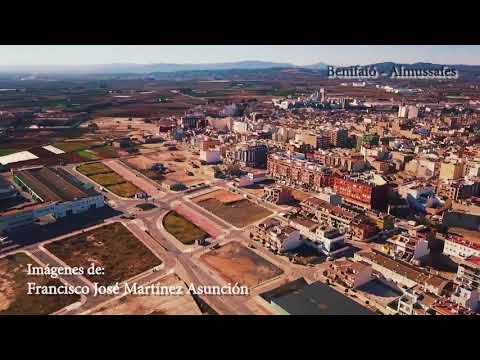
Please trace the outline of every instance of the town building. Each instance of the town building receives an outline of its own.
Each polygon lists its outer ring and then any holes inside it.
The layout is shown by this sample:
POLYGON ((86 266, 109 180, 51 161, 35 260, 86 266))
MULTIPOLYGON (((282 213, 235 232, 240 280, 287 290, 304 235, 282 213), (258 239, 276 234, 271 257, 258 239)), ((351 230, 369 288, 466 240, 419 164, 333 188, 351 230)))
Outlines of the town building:
POLYGON ((238 144, 232 151, 229 157, 229 160, 238 163, 244 167, 262 167, 266 165, 267 161, 268 147, 264 144, 254 142, 238 144))
POLYGON ((346 129, 341 128, 337 128, 330 131, 330 144, 334 146, 334 147, 338 147, 342 148, 347 146, 348 142, 348 130, 346 129))
POLYGON ((180 125, 183 129, 187 130, 192 129, 196 129, 206 125, 205 118, 203 115, 197 114, 191 114, 181 117, 180 121, 180 125))
POLYGON ((199 159, 207 164, 216 164, 220 162, 221 162, 220 150, 211 149, 207 149, 209 150, 201 150, 199 154, 199 159))
POLYGON ((389 246, 390 254, 393 258, 405 261, 414 263, 416 265, 420 265, 420 261, 426 256, 430 253, 428 240, 408 233, 402 233, 393 236, 387 239, 387 243, 391 246, 389 246))
POLYGON ((444 196, 452 200, 456 201, 470 198, 471 197, 480 195, 480 181, 477 177, 475 180, 459 180, 441 181, 438 185, 436 191, 439 196, 444 196))
POLYGON ((442 180, 455 180, 459 179, 464 176, 463 175, 463 166, 464 166, 462 162, 458 162, 454 163, 450 162, 442 162, 440 166, 440 171, 439 178, 442 180))
POLYGON ((332 178, 331 175, 331 170, 327 167, 303 160, 294 159, 294 158, 279 154, 274 154, 269 156, 267 166, 267 171, 268 175, 288 185, 294 186, 305 189, 320 190, 331 185, 332 178))
POLYGON ((262 199, 268 202, 275 203, 273 204, 280 205, 287 204, 294 200, 291 189, 287 187, 281 186, 272 186, 268 187, 265 187, 262 199))
POLYGON ((354 261, 363 261, 371 265, 373 269, 379 273, 384 277, 404 287, 409 288, 420 285, 427 291, 437 295, 442 295, 449 281, 438 276, 426 273, 420 270, 416 267, 407 263, 393 259, 388 256, 377 251, 361 251, 354 254, 354 261))
POLYGON ((358 288, 374 279, 371 265, 363 262, 356 262, 346 259, 344 260, 336 260, 330 264, 324 274, 328 279, 341 284, 348 288, 352 288, 354 289, 358 288))
POLYGON ((448 256, 452 256, 458 258, 465 259, 471 256, 480 257, 480 243, 472 240, 468 240, 462 237, 455 235, 450 235, 444 238, 444 243, 443 254, 448 256))
POLYGON ((376 175, 370 176, 361 175, 355 176, 351 175, 342 177, 333 177, 333 188, 335 192, 342 196, 343 200, 366 209, 374 209, 381 210, 386 209, 389 189, 388 183, 380 177, 376 175))
POLYGON ((301 246, 303 243, 300 237, 299 231, 290 226, 284 224, 279 220, 274 218, 270 218, 256 225, 250 233, 250 238, 259 242, 272 252, 277 253, 281 253, 293 250, 301 246))
POLYGON ((398 299, 397 313, 400 315, 471 315, 474 313, 469 309, 460 305, 445 297, 441 297, 428 292, 421 287, 416 286, 412 288, 405 290, 403 295, 398 299))
POLYGON ((480 257, 471 256, 460 262, 458 268, 456 276, 454 280, 455 286, 455 291, 451 296, 451 300, 458 304, 475 311, 479 310, 480 282, 480 257))

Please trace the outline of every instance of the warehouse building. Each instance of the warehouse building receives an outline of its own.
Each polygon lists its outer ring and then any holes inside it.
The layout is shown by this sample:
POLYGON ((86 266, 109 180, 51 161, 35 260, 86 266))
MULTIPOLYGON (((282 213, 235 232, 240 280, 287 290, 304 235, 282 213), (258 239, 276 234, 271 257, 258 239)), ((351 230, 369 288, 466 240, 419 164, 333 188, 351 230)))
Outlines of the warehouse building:
POLYGON ((301 278, 264 293, 260 294, 260 297, 266 305, 278 314, 287 315, 373 315, 373 312, 346 296, 341 294, 327 285, 317 281, 309 285, 303 278, 301 278))
POLYGON ((40 167, 30 168, 12 171, 13 181, 25 192, 30 194, 35 203, 11 209, 0 213, 0 233, 27 226, 42 216, 52 215, 56 219, 75 214, 81 213, 91 209, 96 209, 104 206, 104 196, 95 191, 91 185, 82 183, 72 175, 60 168, 40 167))

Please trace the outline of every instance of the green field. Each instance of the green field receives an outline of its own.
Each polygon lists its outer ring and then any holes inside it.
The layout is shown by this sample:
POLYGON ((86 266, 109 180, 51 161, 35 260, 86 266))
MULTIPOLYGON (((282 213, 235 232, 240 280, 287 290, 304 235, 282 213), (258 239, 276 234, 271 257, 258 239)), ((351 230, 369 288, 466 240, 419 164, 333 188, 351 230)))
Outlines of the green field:
POLYGON ((81 165, 82 166, 77 167, 77 171, 87 176, 89 176, 98 174, 109 173, 113 171, 110 168, 106 166, 102 163, 98 162, 99 163, 93 163, 81 165))
POLYGON ((190 245, 194 244, 196 240, 205 239, 209 235, 198 227, 174 211, 170 211, 163 219, 163 224, 166 230, 181 242, 186 245, 190 245))
POLYGON ((116 149, 111 146, 103 146, 99 147, 95 147, 94 150, 97 155, 101 158, 114 158, 118 157, 118 155, 116 149))
POLYGON ((0 156, 4 156, 12 154, 19 151, 20 150, 14 149, 0 149, 0 156))
POLYGON ((151 210, 156 208, 156 206, 154 204, 150 203, 142 203, 144 204, 139 204, 135 206, 143 211, 146 211, 151 210))
POLYGON ((102 186, 107 186, 107 187, 112 185, 121 184, 125 182, 125 179, 116 173, 115 172, 111 172, 109 173, 105 173, 93 175, 90 176, 90 180, 91 179, 97 183, 102 186))
POLYGON ((71 141, 73 142, 63 142, 55 143, 53 146, 66 152, 74 152, 86 149, 90 147, 91 147, 92 143, 90 142, 85 142, 81 141, 77 142, 75 141, 71 141))
POLYGON ((129 182, 124 182, 119 184, 108 186, 108 190, 121 197, 129 198, 130 197, 134 197, 136 193, 140 192, 141 190, 134 185, 129 182))
POLYGON ((103 285, 107 285, 123 281, 148 270, 162 263, 150 250, 143 245, 141 241, 123 225, 119 221, 58 241, 53 242, 44 246, 51 252, 69 265, 75 267, 86 267, 90 266, 92 262, 104 268, 105 273, 102 275, 85 275, 91 282, 97 282, 103 285))
POLYGON ((105 187, 112 192, 117 195, 125 198, 134 197, 137 193, 141 191, 138 187, 127 181, 122 177, 118 174, 102 163, 99 162, 95 163, 85 164, 77 167, 77 171, 87 176, 101 186, 105 187))
POLYGON ((81 150, 76 153, 87 160, 98 160, 100 159, 95 152, 94 152, 90 150, 81 150))

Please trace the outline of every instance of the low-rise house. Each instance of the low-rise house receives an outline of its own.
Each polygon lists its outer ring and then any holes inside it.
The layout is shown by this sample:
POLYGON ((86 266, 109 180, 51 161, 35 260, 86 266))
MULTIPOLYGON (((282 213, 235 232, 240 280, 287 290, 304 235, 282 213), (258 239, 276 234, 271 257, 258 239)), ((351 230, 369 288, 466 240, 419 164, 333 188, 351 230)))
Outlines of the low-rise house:
POLYGON ((428 292, 438 295, 442 295, 449 281, 438 276, 427 273, 407 263, 393 259, 386 255, 376 251, 362 251, 355 253, 354 258, 357 261, 363 261, 372 265, 372 268, 386 278, 391 280, 400 285, 409 288, 420 285, 428 292))
POLYGON ((266 247, 273 252, 277 253, 281 253, 290 251, 300 247, 303 243, 300 237, 300 232, 291 226, 283 224, 280 220, 273 218, 269 218, 254 227, 250 234, 251 238, 262 243, 266 247))
POLYGON ((458 304, 447 298, 438 296, 427 292, 420 287, 414 287, 405 291, 398 301, 397 313, 401 315, 470 315, 474 313, 471 310, 459 304, 458 304))
POLYGON ((362 262, 355 262, 348 260, 338 260, 330 264, 324 275, 332 281, 339 282, 349 288, 357 288, 373 280, 372 272, 372 268, 369 264, 362 262))
POLYGON ((429 254, 429 245, 427 240, 423 238, 411 235, 407 233, 403 233, 395 235, 387 240, 387 242, 390 246, 390 253, 394 258, 413 263, 419 265, 422 258, 429 254))

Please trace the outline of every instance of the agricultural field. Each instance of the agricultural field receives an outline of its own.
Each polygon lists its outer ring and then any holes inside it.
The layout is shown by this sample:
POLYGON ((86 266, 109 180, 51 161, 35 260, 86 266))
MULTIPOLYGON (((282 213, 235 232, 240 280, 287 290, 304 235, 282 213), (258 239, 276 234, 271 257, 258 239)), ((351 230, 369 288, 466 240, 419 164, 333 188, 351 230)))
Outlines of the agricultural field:
POLYGON ((116 149, 114 147, 110 146, 106 145, 108 146, 102 146, 91 149, 97 156, 103 159, 112 158, 116 158, 119 156, 116 149))
POLYGON ((164 217, 163 222, 165 229, 177 239, 185 245, 193 245, 195 241, 204 239, 208 237, 207 233, 174 211, 171 211, 164 217))
POLYGON ((102 285, 108 285, 117 282, 121 282, 161 264, 161 260, 156 257, 151 251, 142 244, 140 240, 121 223, 115 222, 62 240, 53 242, 45 246, 47 250, 54 254, 70 266, 87 267, 93 263, 105 269, 105 275, 85 275, 91 282, 97 282, 102 285))
POLYGON ((137 193, 141 191, 139 188, 129 182, 125 182, 123 183, 109 186, 108 189, 109 190, 115 194, 121 197, 128 198, 134 197, 137 193))
POLYGON ((242 228, 260 220, 272 214, 272 212, 247 200, 236 194, 231 194, 230 192, 223 190, 217 190, 193 199, 194 202, 201 207, 212 213, 227 222, 239 228, 242 228))
POLYGON ((102 163, 98 162, 99 163, 93 163, 81 165, 82 166, 77 167, 77 171, 78 171, 84 175, 89 176, 100 174, 109 173, 113 171, 102 163))
POLYGON ((81 150, 76 153, 86 160, 92 160, 92 161, 100 159, 95 152, 91 150, 85 149, 86 150, 81 150))
POLYGON ((140 190, 140 189, 128 181, 101 162, 96 163, 91 163, 82 165, 76 168, 78 171, 88 177, 93 181, 119 196, 127 198, 134 197, 140 190))
POLYGON ((0 258, 0 315, 47 315, 58 311, 67 306, 79 301, 80 297, 76 295, 27 295, 27 282, 34 282, 40 286, 60 286, 63 284, 57 279, 52 279, 46 276, 28 276, 26 272, 27 264, 32 264, 32 266, 41 266, 27 255, 23 253, 17 253, 0 258))
POLYGON ((126 181, 121 177, 121 176, 114 172, 109 172, 111 173, 105 173, 93 175, 90 176, 91 179, 100 185, 106 187, 113 185, 120 184, 124 182, 126 181))
POLYGON ((251 250, 237 242, 231 242, 201 256, 202 261, 219 273, 224 280, 233 284, 237 282, 242 285, 246 285, 250 288, 257 286, 269 280, 282 274, 282 270, 258 255, 251 250))
POLYGON ((87 149, 91 147, 95 142, 93 141, 67 141, 65 142, 61 142, 53 144, 53 146, 68 153, 69 152, 75 152, 87 149))
POLYGON ((20 150, 15 149, 11 149, 5 148, 7 149, 0 149, 0 156, 4 156, 12 154, 19 151, 20 150))

